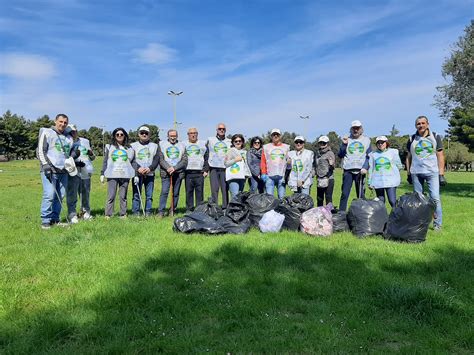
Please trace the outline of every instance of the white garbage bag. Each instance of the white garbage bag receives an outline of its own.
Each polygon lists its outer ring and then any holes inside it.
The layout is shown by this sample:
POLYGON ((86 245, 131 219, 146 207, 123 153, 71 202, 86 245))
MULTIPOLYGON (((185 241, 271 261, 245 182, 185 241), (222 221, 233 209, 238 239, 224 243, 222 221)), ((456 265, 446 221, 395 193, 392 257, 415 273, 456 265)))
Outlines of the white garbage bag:
POLYGON ((286 217, 282 214, 275 212, 275 210, 271 210, 267 212, 263 214, 263 216, 259 222, 259 227, 261 232, 265 233, 270 232, 278 232, 281 230, 283 223, 286 217))

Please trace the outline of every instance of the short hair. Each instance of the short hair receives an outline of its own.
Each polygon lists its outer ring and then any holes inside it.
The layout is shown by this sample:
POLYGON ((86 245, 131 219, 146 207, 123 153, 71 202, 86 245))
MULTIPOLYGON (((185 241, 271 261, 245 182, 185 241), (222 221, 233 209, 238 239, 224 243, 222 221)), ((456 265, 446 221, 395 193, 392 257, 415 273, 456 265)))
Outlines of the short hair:
POLYGON ((192 127, 188 128, 188 134, 190 130, 196 130, 197 133, 198 131, 199 130, 195 127, 192 127))
POLYGON ((222 126, 226 127, 225 123, 221 123, 223 122, 219 123, 216 125, 216 127, 217 129, 219 125, 224 125, 222 126))
POLYGON ((419 120, 424 119, 425 119, 428 124, 429 122, 429 121, 427 117, 423 115, 421 115, 417 117, 415 121, 415 125, 417 124, 419 120))
POLYGON ((179 132, 175 129, 170 129, 167 131, 167 135, 168 137, 171 132, 176 132, 177 133, 179 132))
POLYGON ((56 115, 55 120, 57 120, 62 117, 63 118, 67 119, 68 120, 69 120, 68 116, 66 114, 60 113, 56 115))

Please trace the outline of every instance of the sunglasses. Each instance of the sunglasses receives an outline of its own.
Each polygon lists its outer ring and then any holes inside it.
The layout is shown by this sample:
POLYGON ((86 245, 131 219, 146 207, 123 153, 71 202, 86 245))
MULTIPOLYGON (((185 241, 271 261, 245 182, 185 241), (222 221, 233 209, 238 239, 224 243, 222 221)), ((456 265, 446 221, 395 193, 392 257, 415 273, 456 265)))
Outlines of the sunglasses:
POLYGON ((261 142, 260 141, 256 141, 252 144, 261 144, 261 142))
POLYGON ((124 136, 124 134, 122 133, 116 133, 115 136, 118 137, 124 136))
POLYGON ((304 141, 295 141, 295 144, 304 144, 304 141))
POLYGON ((197 132, 188 132, 189 135, 193 135, 199 133, 197 132))
POLYGON ((237 143, 242 143, 242 140, 236 140, 235 139, 234 144, 237 143))
POLYGON ((141 135, 147 135, 150 133, 146 131, 142 131, 138 133, 141 135))
POLYGON ((386 143, 386 141, 377 141, 376 143, 377 145, 386 143))
POLYGON ((217 130, 224 130, 225 132, 226 128, 217 128, 217 130))

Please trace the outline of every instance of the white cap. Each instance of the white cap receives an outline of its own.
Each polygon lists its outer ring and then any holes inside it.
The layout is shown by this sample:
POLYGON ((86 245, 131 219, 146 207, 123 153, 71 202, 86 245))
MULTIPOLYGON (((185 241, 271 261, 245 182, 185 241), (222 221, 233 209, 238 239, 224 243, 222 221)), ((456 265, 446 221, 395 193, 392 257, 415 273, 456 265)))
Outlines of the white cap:
POLYGON ((381 141, 388 141, 387 137, 383 135, 382 136, 378 136, 376 139, 376 142, 381 141))
POLYGON ((297 140, 300 140, 304 142, 306 141, 304 137, 305 136, 296 136, 294 140, 295 143, 297 140))
POLYGON ((277 133, 277 134, 281 135, 281 133, 280 129, 276 128, 275 128, 271 130, 271 134, 277 133))
POLYGON ((67 171, 70 176, 76 176, 78 172, 76 166, 72 157, 65 159, 64 166, 65 170, 67 171))
POLYGON ((361 127, 362 125, 361 121, 357 120, 353 120, 355 121, 352 121, 351 125, 351 129, 353 127, 361 127))
POLYGON ((324 142, 327 143, 329 142, 329 138, 327 136, 324 135, 320 137, 319 136, 318 143, 320 142, 324 142))
POLYGON ((77 131, 77 129, 76 125, 72 124, 70 124, 66 127, 70 130, 68 131, 77 131))
POLYGON ((142 131, 150 132, 150 129, 146 126, 141 126, 138 130, 139 132, 142 131))

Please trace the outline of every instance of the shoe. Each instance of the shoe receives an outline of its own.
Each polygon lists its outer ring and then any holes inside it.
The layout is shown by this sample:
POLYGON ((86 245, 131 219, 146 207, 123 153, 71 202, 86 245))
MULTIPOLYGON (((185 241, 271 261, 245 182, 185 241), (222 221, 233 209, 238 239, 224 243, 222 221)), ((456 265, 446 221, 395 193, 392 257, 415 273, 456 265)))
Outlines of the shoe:
POLYGON ((152 212, 145 212, 145 216, 147 217, 151 217, 153 215, 152 212))
POLYGON ((79 223, 79 220, 77 216, 76 215, 74 216, 70 219, 70 222, 71 224, 75 224, 79 223))
POLYGON ((86 220, 92 220, 93 218, 93 217, 89 212, 85 212, 83 215, 83 219, 86 220))
POLYGON ((121 219, 127 219, 127 215, 123 215, 118 217, 121 219))
POLYGON ((163 218, 164 217, 164 213, 162 212, 158 212, 157 215, 158 218, 163 218))
POLYGON ((51 229, 51 224, 49 223, 43 223, 42 225, 41 223, 41 228, 45 230, 50 229, 51 229))
POLYGON ((105 216, 106 221, 107 220, 110 220, 111 216, 105 216))
POLYGON ((435 232, 439 232, 443 229, 442 228, 440 225, 435 225, 434 224, 433 229, 435 232))

